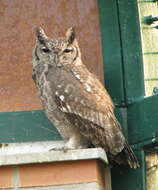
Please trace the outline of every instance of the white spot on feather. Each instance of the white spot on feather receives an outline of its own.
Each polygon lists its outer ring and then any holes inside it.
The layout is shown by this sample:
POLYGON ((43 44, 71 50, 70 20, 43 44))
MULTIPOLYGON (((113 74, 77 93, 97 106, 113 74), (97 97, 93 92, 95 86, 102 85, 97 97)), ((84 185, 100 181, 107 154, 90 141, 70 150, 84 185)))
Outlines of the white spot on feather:
POLYGON ((96 97, 98 101, 101 100, 101 97, 97 95, 96 97))
POLYGON ((72 70, 73 74, 76 75, 77 73, 76 72, 72 70))
POLYGON ((69 91, 67 87, 65 90, 64 88, 64 91, 65 93, 69 93, 69 91))
POLYGON ((67 112, 67 109, 65 107, 61 107, 61 109, 63 112, 67 112))
POLYGON ((74 64, 78 65, 82 65, 82 62, 79 56, 76 60, 76 63, 74 64))
POLYGON ((74 101, 75 99, 75 102, 78 102, 78 97, 75 97, 74 101))
POLYGON ((65 99, 63 95, 60 95, 59 97, 61 101, 65 101, 63 100, 65 99))
POLYGON ((87 119, 88 119, 88 116, 84 114, 84 118, 87 119))
POLYGON ((80 75, 76 74, 75 77, 78 79, 80 79, 80 75))
POLYGON ((78 72, 72 70, 72 71, 74 75, 77 79, 80 79, 80 74, 79 76, 78 72))
POLYGON ((76 114, 78 113, 74 110, 73 113, 76 114))
POLYGON ((55 93, 55 95, 58 95, 59 94, 57 90, 55 93))
POLYGON ((85 84, 85 88, 87 92, 91 92, 92 91, 91 87, 87 84, 85 84))
POLYGON ((56 86, 59 88, 61 88, 63 86, 59 84, 59 85, 56 86))
POLYGON ((68 105, 67 104, 67 108, 70 112, 71 111, 71 107, 68 105))
POLYGON ((84 83, 84 79, 82 78, 80 78, 80 82, 83 83, 84 83))
POLYGON ((85 105, 85 101, 83 99, 79 102, 83 105, 85 105))
POLYGON ((78 114, 81 118, 82 116, 82 115, 79 111, 78 114))

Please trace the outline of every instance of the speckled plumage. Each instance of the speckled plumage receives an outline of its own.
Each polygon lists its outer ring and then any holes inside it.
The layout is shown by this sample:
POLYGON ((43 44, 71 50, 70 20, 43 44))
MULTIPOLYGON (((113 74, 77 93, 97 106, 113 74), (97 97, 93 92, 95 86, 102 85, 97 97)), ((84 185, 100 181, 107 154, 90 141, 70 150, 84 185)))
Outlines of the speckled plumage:
POLYGON ((65 38, 56 38, 52 39, 47 37, 42 29, 38 28, 36 33, 37 37, 37 41, 33 53, 33 78, 38 89, 39 95, 47 116, 49 119, 56 127, 62 136, 67 142, 64 148, 67 149, 80 148, 87 147, 91 145, 104 148, 105 150, 112 159, 118 163, 128 163, 132 167, 138 167, 138 162, 127 142, 124 137, 120 125, 113 112, 114 108, 112 101, 106 90, 94 74, 90 73, 84 64, 82 63, 80 50, 76 39, 74 29, 70 28, 67 32, 65 38))

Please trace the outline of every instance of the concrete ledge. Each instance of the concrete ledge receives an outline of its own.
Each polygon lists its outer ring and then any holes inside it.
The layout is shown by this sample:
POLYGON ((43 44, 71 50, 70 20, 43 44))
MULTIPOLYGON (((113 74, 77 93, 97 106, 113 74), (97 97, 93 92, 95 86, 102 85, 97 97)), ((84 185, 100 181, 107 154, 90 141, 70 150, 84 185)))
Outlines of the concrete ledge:
POLYGON ((108 166, 108 162, 107 157, 105 151, 101 148, 92 148, 86 149, 70 150, 66 152, 60 151, 50 151, 52 148, 63 145, 64 141, 49 141, 45 142, 21 143, 0 144, 0 189, 8 189, 13 190, 17 189, 30 190, 52 190, 70 189, 83 190, 89 189, 98 190, 111 190, 111 182, 110 169, 108 166))
MULTIPOLYGON (((76 184, 60 185, 51 186, 43 187, 34 187, 24 188, 23 186, 22 190, 105 190, 105 187, 100 186, 100 185, 95 182, 91 182, 93 183, 76 184)), ((6 189, 9 190, 17 190, 17 188, 8 188, 10 189, 6 189)))
POLYGON ((66 152, 60 151, 49 151, 49 150, 57 145, 60 146, 63 144, 63 141, 50 141, 48 142, 43 142, 23 143, 18 143, 2 144, 0 150, 0 166, 11 165, 17 165, 35 163, 55 162, 64 161, 84 160, 88 160, 97 159, 102 160, 105 164, 109 164, 108 163, 107 157, 105 151, 101 148, 77 149, 79 150, 70 150, 66 152))

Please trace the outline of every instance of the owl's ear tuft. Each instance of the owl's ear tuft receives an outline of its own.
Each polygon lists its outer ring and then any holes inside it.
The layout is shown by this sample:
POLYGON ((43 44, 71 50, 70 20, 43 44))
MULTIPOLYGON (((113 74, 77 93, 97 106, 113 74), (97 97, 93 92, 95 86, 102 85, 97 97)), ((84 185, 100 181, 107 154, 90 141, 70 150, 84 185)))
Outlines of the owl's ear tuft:
POLYGON ((43 29, 40 27, 38 28, 36 28, 36 34, 37 40, 41 43, 42 43, 48 38, 45 33, 43 29))
POLYGON ((69 44, 70 43, 71 44, 73 42, 75 38, 75 28, 74 27, 70 27, 67 31, 66 34, 66 38, 69 44))

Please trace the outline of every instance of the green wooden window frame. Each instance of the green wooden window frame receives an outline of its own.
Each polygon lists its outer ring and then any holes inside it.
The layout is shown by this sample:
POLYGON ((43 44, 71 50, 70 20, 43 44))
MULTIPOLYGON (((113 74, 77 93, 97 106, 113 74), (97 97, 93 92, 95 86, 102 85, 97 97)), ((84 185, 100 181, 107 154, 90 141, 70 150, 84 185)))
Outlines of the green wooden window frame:
POLYGON ((45 115, 43 110, 35 110, 33 111, 27 111, 7 112, 1 112, 0 115, 0 126, 1 132, 0 139, 0 143, 25 142, 28 142, 52 140, 61 140, 61 136, 60 135, 56 129, 50 122, 45 115))
POLYGON ((124 118, 126 125, 124 125, 125 130, 128 137, 128 140, 131 144, 140 162, 141 168, 134 170, 121 166, 118 166, 112 169, 112 182, 113 190, 133 190, 146 190, 146 175, 145 158, 146 150, 148 147, 157 145, 158 139, 158 130, 157 126, 158 120, 157 104, 158 100, 158 96, 152 96, 144 99, 144 78, 143 65, 141 41, 138 9, 137 0, 112 0, 114 1, 106 0, 98 0, 98 4, 100 13, 100 25, 101 29, 105 71, 105 83, 111 95, 115 101, 118 110, 122 109, 126 110, 126 114, 124 118), (114 72, 112 76, 110 72, 114 72), (111 77, 115 76, 115 78, 111 77))

